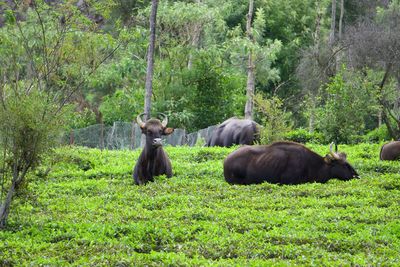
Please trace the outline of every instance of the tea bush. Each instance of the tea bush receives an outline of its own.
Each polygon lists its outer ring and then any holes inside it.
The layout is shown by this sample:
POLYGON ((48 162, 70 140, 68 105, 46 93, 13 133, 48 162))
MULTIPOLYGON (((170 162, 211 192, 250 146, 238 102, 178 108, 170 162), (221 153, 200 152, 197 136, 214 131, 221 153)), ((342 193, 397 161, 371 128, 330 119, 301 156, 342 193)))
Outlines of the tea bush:
MULTIPOLYGON (((334 179, 325 184, 313 183, 291 186, 286 185, 264 184, 246 186, 230 185, 224 181, 222 164, 224 157, 237 148, 199 147, 165 147, 172 161, 174 177, 157 176, 155 182, 142 186, 134 186, 131 172, 140 151, 113 151, 68 147, 58 149, 56 155, 48 159, 31 179, 24 196, 16 199, 7 229, 0 232, 0 265, 24 266, 29 265, 116 266, 249 266, 272 265, 341 266, 345 265, 374 266, 381 265, 388 266, 399 265, 400 237, 399 217, 400 211, 400 162, 381 162, 378 157, 381 144, 340 145, 339 150, 347 153, 348 159, 362 178, 345 182, 334 179), (48 167, 50 172, 43 176, 48 167)), ((307 144, 310 148, 323 156, 330 151, 328 145, 307 144)))
POLYGON ((310 133, 307 129, 299 128, 288 132, 284 135, 284 139, 290 141, 297 142, 305 144, 310 142, 314 143, 318 143, 320 144, 325 142, 323 134, 322 134, 318 132, 314 132, 310 133))
POLYGON ((363 136, 364 141, 367 142, 380 142, 390 140, 391 138, 386 126, 382 126, 380 127, 375 129, 369 132, 363 136))

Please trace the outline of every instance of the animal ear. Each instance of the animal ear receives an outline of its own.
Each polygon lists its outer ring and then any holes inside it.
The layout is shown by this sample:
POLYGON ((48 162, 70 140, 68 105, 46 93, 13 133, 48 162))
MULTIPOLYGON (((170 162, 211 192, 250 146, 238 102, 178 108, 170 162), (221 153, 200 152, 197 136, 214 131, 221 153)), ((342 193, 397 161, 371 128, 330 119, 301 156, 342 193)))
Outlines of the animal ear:
POLYGON ((329 164, 331 164, 334 159, 330 154, 328 154, 324 157, 324 161, 329 164))
POLYGON ((144 124, 141 126, 140 126, 142 133, 146 133, 146 128, 144 124))
POLYGON ((339 157, 344 160, 348 159, 347 158, 347 157, 346 153, 341 152, 337 154, 339 155, 339 157))
POLYGON ((174 131, 174 129, 172 128, 164 128, 163 133, 163 135, 169 135, 173 133, 174 131))

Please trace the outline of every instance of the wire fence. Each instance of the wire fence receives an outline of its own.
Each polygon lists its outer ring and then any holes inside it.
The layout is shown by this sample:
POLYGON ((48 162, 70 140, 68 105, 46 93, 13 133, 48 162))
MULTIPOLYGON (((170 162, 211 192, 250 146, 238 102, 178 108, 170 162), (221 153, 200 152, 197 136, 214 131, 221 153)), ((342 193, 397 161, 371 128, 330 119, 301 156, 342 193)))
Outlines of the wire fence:
MULTIPOLYGON (((82 146, 93 148, 106 149, 135 149, 141 147, 141 143, 142 133, 140 128, 137 123, 118 122, 114 122, 112 126, 106 126, 103 124, 92 125, 85 128, 77 129, 72 130, 69 134, 65 136, 63 143, 66 144, 82 146)), ((208 140, 216 126, 214 125, 193 133, 186 133, 186 130, 182 129, 175 129, 171 135, 163 137, 164 144, 174 146, 180 146, 185 145, 189 146, 202 145, 208 140)))

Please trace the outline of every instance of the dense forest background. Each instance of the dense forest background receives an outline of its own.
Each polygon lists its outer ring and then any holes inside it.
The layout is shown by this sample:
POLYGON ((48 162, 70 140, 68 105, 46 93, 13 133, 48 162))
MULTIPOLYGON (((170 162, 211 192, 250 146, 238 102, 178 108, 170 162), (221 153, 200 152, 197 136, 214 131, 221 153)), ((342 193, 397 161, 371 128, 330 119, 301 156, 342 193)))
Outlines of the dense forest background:
MULTIPOLYGON (((194 131, 223 121, 232 116, 244 117, 249 52, 253 55, 255 80, 254 119, 265 127, 271 133, 302 129, 306 132, 322 134, 327 141, 333 140, 346 143, 356 142, 372 131, 373 138, 400 138, 400 96, 399 47, 400 1, 352 0, 255 0, 251 24, 252 30, 250 39, 246 30, 250 0, 226 0, 162 1, 158 3, 152 101, 152 112, 163 112, 168 115, 171 126, 194 131)), ((79 128, 98 123, 111 124, 115 121, 131 121, 143 110, 145 90, 146 60, 149 37, 149 17, 152 1, 103 0, 97 1, 26 0, 20 1, 3 0, 0 6, 0 87, 4 122, 10 124, 10 116, 16 121, 24 120, 41 121, 47 114, 52 122, 65 128, 79 128), (33 118, 31 113, 43 115, 41 119, 33 118)))

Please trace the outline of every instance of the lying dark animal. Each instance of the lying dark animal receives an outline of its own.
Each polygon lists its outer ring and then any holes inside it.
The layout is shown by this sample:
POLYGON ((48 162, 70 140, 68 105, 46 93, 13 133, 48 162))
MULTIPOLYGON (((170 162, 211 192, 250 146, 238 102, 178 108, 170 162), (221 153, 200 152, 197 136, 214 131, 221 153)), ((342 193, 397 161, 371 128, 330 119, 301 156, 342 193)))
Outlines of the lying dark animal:
POLYGON ((175 130, 172 128, 167 128, 168 118, 164 115, 163 121, 156 119, 148 119, 145 124, 141 118, 142 114, 137 117, 137 122, 141 129, 142 133, 146 135, 146 140, 145 145, 138 159, 133 172, 133 177, 136 184, 144 184, 150 181, 154 181, 152 177, 165 174, 168 178, 172 176, 172 170, 171 163, 165 151, 163 150, 161 136, 170 134, 175 130))
POLYGON ((217 127, 213 132, 210 138, 207 143, 207 146, 217 146, 228 147, 234 145, 234 144, 245 145, 245 144, 250 145, 254 144, 254 142, 258 140, 259 136, 259 127, 257 123, 253 121, 248 119, 243 119, 231 118, 218 125, 217 127))
POLYGON ((227 156, 224 162, 224 172, 225 180, 231 184, 255 184, 264 182, 284 184, 297 184, 309 182, 319 182, 323 183, 332 178, 337 178, 341 180, 347 180, 358 177, 357 173, 347 161, 345 153, 336 153, 332 152, 332 144, 330 147, 330 154, 323 157, 310 150, 301 144, 290 142, 277 142, 270 145, 250 146, 245 146, 241 147, 227 156))
POLYGON ((381 148, 380 155, 380 159, 383 160, 396 160, 400 159, 400 141, 391 141, 391 142, 384 144, 381 148))

